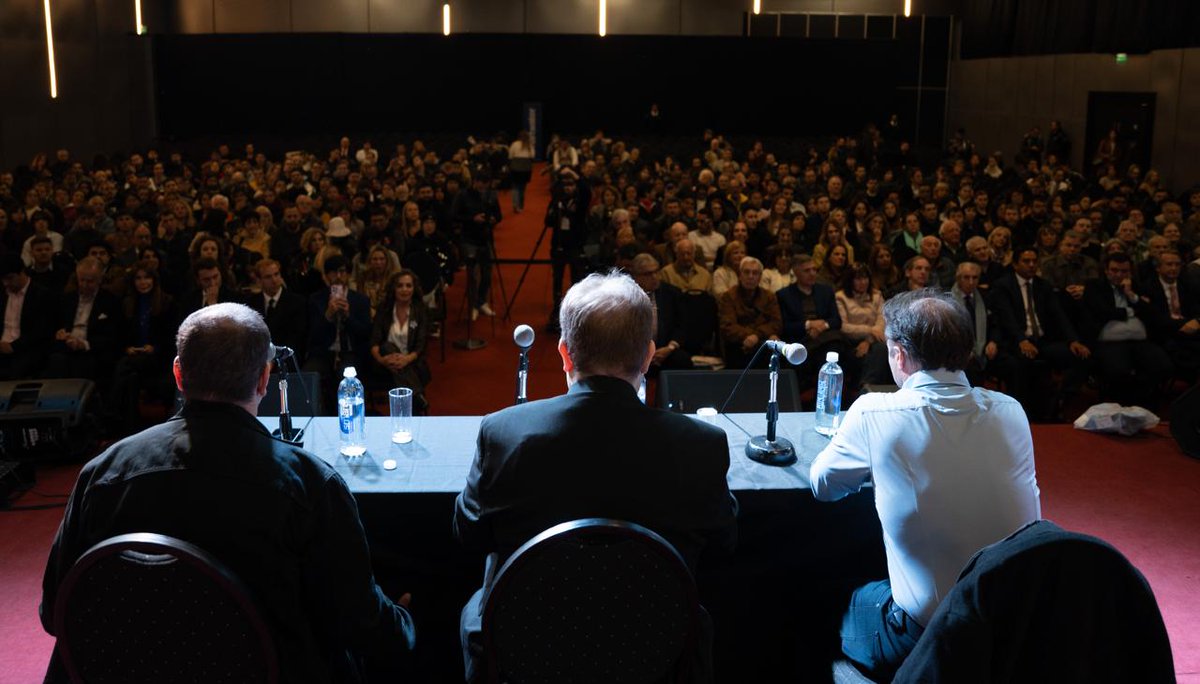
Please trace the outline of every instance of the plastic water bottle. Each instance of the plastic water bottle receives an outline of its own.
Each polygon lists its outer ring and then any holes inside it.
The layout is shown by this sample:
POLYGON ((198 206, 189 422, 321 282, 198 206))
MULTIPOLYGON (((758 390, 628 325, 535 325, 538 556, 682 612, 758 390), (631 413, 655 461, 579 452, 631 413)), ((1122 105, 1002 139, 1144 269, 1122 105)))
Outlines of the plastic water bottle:
POLYGON ((826 362, 819 371, 817 384, 815 429, 818 433, 828 436, 835 435, 840 422, 840 411, 843 383, 843 372, 838 363, 839 356, 837 352, 828 352, 826 356, 826 362))
POLYGON ((349 366, 344 369, 343 378, 338 388, 337 398, 340 434, 340 453, 348 457, 359 457, 366 453, 364 402, 364 390, 354 367, 349 366))

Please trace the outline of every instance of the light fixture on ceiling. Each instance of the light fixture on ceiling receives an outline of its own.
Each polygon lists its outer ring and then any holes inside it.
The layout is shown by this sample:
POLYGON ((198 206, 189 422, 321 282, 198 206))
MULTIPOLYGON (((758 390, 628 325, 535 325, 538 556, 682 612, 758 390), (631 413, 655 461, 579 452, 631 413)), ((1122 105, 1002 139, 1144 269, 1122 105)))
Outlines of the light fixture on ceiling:
POLYGON ((49 69, 50 97, 53 99, 57 98, 58 93, 55 60, 51 14, 50 0, 44 0, 44 5, 46 36, 47 50, 49 69))
POLYGON ((912 6, 912 0, 904 0, 904 6, 903 13, 906 18, 911 16, 912 6))
POLYGON ((601 38, 607 35, 607 0, 599 0, 598 34, 601 38))
POLYGON ((753 14, 758 16, 761 12, 761 0, 753 0, 753 14))
POLYGON ((443 23, 442 31, 444 36, 449 36, 451 33, 451 12, 450 3, 448 2, 443 4, 442 13, 442 25, 443 23))
POLYGON ((142 9, 142 0, 134 0, 135 20, 135 33, 138 35, 144 35, 147 31, 147 29, 143 22, 142 9))

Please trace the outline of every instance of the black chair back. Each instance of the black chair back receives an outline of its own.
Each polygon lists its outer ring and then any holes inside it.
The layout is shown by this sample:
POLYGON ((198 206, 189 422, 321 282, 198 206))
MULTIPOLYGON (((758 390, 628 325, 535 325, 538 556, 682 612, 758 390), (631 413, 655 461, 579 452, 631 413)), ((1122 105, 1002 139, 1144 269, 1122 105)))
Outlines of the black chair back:
POLYGON ((191 544, 164 535, 141 533, 116 536, 93 546, 75 564, 62 583, 54 614, 58 651, 73 683, 249 682, 273 684, 278 681, 278 663, 271 634, 243 584, 217 560, 191 544))
MULTIPOLYGON (((660 372, 655 400, 658 406, 683 413, 693 413, 701 407, 721 408, 743 372, 739 370, 684 370, 660 372)), ((769 395, 769 370, 749 370, 725 410, 730 413, 751 413, 765 411, 769 395)), ((800 392, 795 372, 780 370, 777 385, 777 399, 780 411, 792 412, 801 410, 800 392)))
POLYGON ((650 530, 628 522, 596 518, 563 523, 541 533, 522 546, 503 565, 483 602, 482 632, 489 677, 492 682, 559 683, 655 682, 682 679, 696 647, 699 607, 694 581, 682 558, 669 542, 650 530))

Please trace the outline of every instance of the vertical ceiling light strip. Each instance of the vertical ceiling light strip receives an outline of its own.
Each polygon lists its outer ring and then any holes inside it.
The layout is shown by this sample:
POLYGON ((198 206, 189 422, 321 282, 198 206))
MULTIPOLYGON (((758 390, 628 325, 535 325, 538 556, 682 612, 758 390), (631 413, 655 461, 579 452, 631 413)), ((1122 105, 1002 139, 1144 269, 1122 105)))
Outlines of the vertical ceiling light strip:
POLYGON ((46 31, 47 53, 49 69, 50 95, 51 99, 56 99, 58 94, 53 35, 51 15, 50 0, 44 0, 45 25, 46 31))
POLYGON ((142 0, 134 0, 135 18, 135 33, 138 35, 144 35, 147 31, 147 29, 143 22, 142 7, 142 0))
POLYGON ((607 35, 607 0, 599 0, 598 34, 601 38, 607 35))
POLYGON ((443 3, 442 13, 443 25, 442 31, 444 36, 449 36, 451 33, 451 13, 450 2, 443 3))

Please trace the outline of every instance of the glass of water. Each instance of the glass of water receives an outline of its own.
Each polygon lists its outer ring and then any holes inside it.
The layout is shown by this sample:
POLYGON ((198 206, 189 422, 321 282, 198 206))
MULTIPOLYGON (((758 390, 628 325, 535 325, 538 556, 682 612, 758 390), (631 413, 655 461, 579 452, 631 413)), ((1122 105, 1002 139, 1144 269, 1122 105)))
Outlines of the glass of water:
POLYGON ((391 431, 391 439, 393 443, 404 444, 412 441, 412 414, 413 392, 410 388, 402 387, 389 390, 389 400, 391 431))

